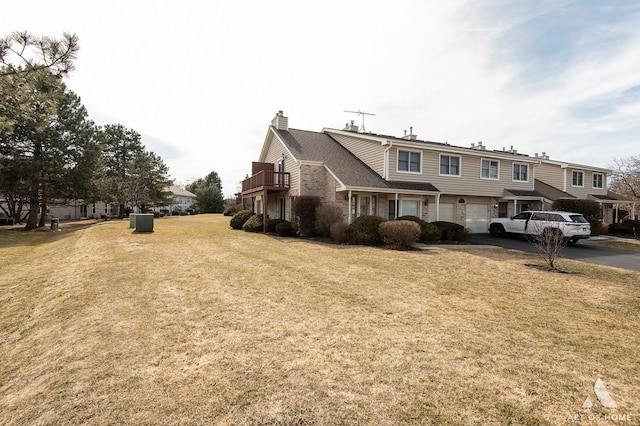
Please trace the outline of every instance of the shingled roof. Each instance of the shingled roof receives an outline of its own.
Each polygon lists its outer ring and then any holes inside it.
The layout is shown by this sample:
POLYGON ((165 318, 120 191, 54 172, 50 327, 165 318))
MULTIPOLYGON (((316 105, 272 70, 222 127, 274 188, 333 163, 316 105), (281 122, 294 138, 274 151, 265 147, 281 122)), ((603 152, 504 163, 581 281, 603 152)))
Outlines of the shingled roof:
POLYGON ((321 162, 347 187, 395 190, 422 191, 438 192, 437 188, 429 183, 387 181, 357 157, 326 133, 322 133, 295 129, 283 130, 272 127, 273 131, 277 133, 279 137, 297 160, 321 162))

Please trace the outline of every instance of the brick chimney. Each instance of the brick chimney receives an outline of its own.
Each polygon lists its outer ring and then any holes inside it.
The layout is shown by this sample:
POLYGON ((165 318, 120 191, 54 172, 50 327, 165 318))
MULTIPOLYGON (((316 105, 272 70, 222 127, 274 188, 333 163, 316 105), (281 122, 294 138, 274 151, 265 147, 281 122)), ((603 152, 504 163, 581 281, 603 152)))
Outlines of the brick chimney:
POLYGON ((284 130, 288 131, 288 117, 284 116, 282 110, 280 110, 276 115, 272 121, 271 124, 273 126, 277 129, 280 130, 284 130))

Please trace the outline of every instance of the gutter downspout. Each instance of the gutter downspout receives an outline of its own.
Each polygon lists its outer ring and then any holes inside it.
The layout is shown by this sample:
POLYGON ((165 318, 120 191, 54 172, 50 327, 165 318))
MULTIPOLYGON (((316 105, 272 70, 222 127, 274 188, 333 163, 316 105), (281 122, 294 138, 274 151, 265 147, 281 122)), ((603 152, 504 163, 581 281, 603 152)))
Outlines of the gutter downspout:
POLYGON ((389 154, 388 154, 393 145, 393 142, 387 140, 388 146, 384 151, 384 174, 383 178, 388 180, 389 172, 389 154))

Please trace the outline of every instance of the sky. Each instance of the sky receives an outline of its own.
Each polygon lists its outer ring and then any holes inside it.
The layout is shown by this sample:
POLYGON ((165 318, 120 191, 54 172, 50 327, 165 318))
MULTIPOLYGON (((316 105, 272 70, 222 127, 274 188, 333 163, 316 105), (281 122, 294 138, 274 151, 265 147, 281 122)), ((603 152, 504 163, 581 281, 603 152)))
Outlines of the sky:
POLYGON ((63 32, 76 33, 81 42, 75 71, 66 78, 67 87, 81 97, 91 119, 99 125, 119 123, 140 133, 146 149, 161 155, 177 184, 184 184, 215 171, 221 178, 225 196, 232 197, 259 156, 271 121, 279 109, 285 112, 291 128, 319 131, 326 127, 340 129, 352 120, 361 126, 363 116, 344 111, 363 111, 366 131, 401 137, 411 126, 420 139, 467 147, 481 140, 488 149, 513 148, 524 154, 546 153, 551 159, 601 167, 611 167, 614 159, 640 154, 640 0, 454 0, 336 1, 254 0, 222 1, 113 0, 100 2, 77 0, 32 0, 3 3, 0 19, 0 36, 22 29, 35 35, 60 37, 63 32))

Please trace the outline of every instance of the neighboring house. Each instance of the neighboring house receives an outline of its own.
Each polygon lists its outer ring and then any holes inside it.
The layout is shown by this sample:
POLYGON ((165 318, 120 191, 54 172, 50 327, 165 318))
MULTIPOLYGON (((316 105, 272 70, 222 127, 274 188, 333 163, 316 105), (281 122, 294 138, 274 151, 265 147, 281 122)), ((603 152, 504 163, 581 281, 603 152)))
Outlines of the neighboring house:
POLYGON ((185 211, 190 208, 195 201, 196 195, 187 190, 174 185, 171 185, 167 190, 173 195, 173 204, 169 204, 161 208, 171 211, 185 211))
MULTIPOLYGON (((512 149, 489 150, 480 142, 468 148, 441 143, 418 140, 412 131, 403 137, 397 137, 358 132, 356 126, 348 125, 342 130, 326 128, 319 132, 292 129, 288 128, 288 118, 280 111, 273 120, 265 138, 258 162, 253 163, 252 176, 243 181, 242 198, 258 213, 265 213, 270 217, 290 220, 293 201, 297 196, 318 195, 324 203, 339 205, 342 209, 344 218, 349 223, 360 215, 376 215, 391 219, 406 215, 414 215, 429 221, 448 221, 462 224, 472 232, 486 232, 489 219, 493 217, 510 216, 528 209, 548 209, 556 198, 593 198, 609 209, 612 204, 606 189, 606 180, 610 170, 552 161, 545 155, 530 157, 512 149)), ((617 203, 630 203, 626 199, 617 203)))

